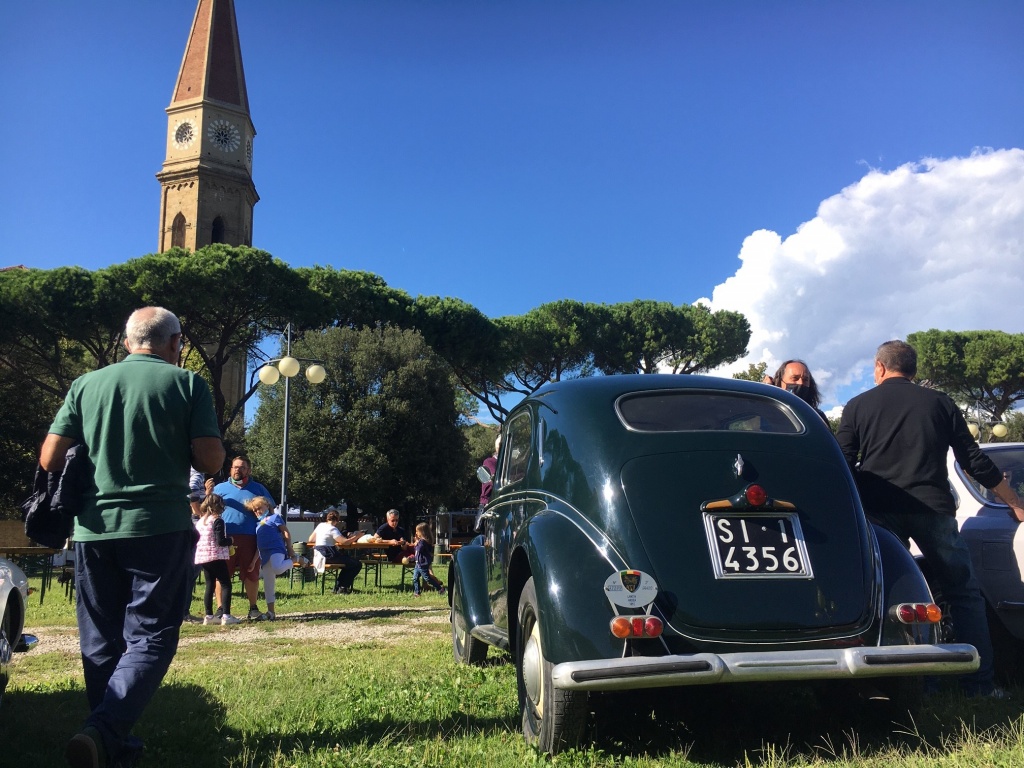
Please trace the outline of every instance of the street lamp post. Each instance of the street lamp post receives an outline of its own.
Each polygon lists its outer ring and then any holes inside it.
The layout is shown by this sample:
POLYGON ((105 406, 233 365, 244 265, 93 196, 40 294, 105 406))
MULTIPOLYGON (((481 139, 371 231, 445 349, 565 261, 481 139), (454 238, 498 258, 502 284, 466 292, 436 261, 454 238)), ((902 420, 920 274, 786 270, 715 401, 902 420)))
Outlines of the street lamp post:
POLYGON ((968 422, 968 428, 972 435, 979 443, 984 442, 984 426, 990 427, 990 438, 1003 439, 1008 433, 1008 429, 1004 423, 997 421, 983 421, 981 406, 980 402, 975 402, 975 422, 968 422))
POLYGON ((307 380, 314 385, 323 382, 327 374, 321 360, 291 357, 291 340, 292 326, 289 322, 286 327, 286 355, 281 358, 267 361, 257 372, 259 379, 264 385, 271 386, 277 383, 280 377, 284 375, 284 400, 280 502, 282 514, 287 516, 287 475, 288 465, 290 382, 291 378, 298 374, 302 363, 309 363, 305 372, 307 380))

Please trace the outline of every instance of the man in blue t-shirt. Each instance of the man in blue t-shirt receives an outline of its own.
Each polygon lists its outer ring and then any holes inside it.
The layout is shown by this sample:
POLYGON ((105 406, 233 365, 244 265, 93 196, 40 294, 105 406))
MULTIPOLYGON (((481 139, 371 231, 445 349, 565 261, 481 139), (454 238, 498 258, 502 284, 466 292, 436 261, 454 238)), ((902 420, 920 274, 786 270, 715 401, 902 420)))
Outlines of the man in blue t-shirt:
POLYGON ((262 484, 250 478, 251 464, 244 456, 238 456, 233 459, 230 470, 229 480, 218 484, 213 491, 224 499, 225 507, 222 517, 225 524, 226 534, 232 538, 235 553, 229 558, 229 575, 239 571, 250 607, 248 614, 249 620, 258 620, 263 616, 257 605, 257 601, 260 573, 260 562, 256 556, 258 551, 256 538, 257 516, 245 507, 245 501, 257 497, 268 497, 272 508, 275 503, 269 491, 262 484))

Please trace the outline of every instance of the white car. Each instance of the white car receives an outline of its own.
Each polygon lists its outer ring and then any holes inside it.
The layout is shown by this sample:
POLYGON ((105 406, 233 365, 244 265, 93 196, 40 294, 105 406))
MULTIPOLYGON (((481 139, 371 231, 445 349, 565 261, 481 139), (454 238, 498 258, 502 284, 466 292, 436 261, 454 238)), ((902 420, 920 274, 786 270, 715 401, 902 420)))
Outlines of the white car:
MULTIPOLYGON (((996 673, 1007 682, 1016 683, 1024 680, 1024 557, 1024 527, 1018 523, 1006 505, 967 475, 955 460, 951 450, 948 456, 949 479, 957 504, 957 518, 961 533, 970 548, 974 568, 987 604, 995 657, 996 673)), ((1024 443, 985 443, 980 446, 1002 471, 1019 496, 1024 497, 1024 443)))
POLYGON ((23 635, 27 597, 29 592, 27 579, 23 571, 15 564, 0 556, 0 702, 7 685, 12 652, 26 650, 36 644, 35 637, 23 635))

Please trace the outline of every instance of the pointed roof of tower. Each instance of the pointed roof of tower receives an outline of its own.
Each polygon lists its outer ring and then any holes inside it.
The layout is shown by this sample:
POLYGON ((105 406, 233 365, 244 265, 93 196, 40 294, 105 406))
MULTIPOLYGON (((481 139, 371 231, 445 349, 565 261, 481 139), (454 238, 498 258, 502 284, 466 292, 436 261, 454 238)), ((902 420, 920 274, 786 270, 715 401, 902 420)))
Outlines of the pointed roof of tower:
POLYGON ((199 99, 216 101, 236 106, 248 113, 249 109, 233 0, 199 0, 171 104, 199 99))

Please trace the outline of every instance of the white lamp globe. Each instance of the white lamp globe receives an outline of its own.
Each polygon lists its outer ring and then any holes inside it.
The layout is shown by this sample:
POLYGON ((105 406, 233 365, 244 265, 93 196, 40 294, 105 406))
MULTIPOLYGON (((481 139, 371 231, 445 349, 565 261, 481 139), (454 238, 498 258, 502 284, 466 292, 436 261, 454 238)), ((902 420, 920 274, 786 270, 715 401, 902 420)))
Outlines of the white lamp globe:
POLYGON ((299 372, 300 364, 296 358, 288 356, 281 359, 278 364, 281 375, 289 378, 293 377, 299 372))
POLYGON ((977 440, 980 434, 979 427, 974 423, 969 423, 968 426, 969 431, 973 438, 977 440))
POLYGON ((997 423, 992 428, 992 433, 995 437, 1000 438, 1006 437, 1008 430, 1005 424, 997 423))
POLYGON ((280 373, 276 367, 272 365, 265 365, 259 369, 258 376, 261 382, 267 386, 276 384, 280 377, 280 373))
POLYGON ((313 384, 318 384, 324 381, 326 374, 324 367, 318 364, 315 364, 308 367, 305 374, 309 382, 313 384))

